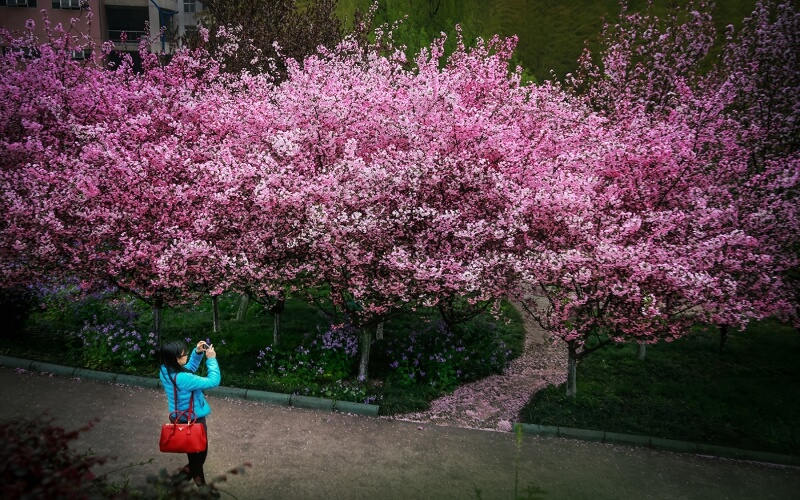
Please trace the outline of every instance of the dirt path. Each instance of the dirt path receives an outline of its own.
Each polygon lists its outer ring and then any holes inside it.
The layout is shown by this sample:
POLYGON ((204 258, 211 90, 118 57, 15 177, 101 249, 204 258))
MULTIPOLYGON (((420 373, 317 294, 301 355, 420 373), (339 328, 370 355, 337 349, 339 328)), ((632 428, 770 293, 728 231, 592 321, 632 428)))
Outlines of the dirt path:
MULTIPOLYGON (((546 500, 617 500, 732 499, 795 500, 800 489, 800 474, 796 467, 777 467, 751 462, 587 441, 526 436, 521 450, 512 434, 396 421, 342 413, 263 404, 245 400, 209 396, 213 411, 209 421, 210 448, 205 469, 211 479, 246 462, 252 464, 244 475, 228 475, 228 481, 220 485, 224 499, 258 500, 266 498, 285 500, 324 499, 328 500, 489 499, 524 498, 528 484, 543 488, 546 500)), ((91 452, 91 456, 117 456, 114 460, 92 470, 98 475, 115 470, 108 478, 118 484, 128 480, 137 488, 163 468, 173 471, 185 465, 185 455, 159 453, 156 432, 167 416, 163 390, 31 372, 2 368, 0 374, 0 420, 50 414, 68 431, 83 427, 95 417, 101 420, 73 444, 75 453, 91 452)))
POLYGON ((479 429, 510 431, 512 422, 519 420, 519 413, 535 392, 552 384, 562 384, 566 378, 566 349, 563 343, 552 344, 543 329, 521 310, 525 328, 525 344, 523 354, 512 362, 503 374, 489 377, 457 388, 452 394, 444 396, 432 402, 429 411, 396 415, 390 418, 401 420, 445 426, 479 429))

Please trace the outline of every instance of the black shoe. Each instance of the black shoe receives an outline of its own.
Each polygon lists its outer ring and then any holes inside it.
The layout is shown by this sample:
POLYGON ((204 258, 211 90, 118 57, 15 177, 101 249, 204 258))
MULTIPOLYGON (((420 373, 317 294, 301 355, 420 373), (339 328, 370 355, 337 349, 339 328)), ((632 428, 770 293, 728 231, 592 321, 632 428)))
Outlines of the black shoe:
POLYGON ((201 492, 202 492, 209 497, 207 498, 220 498, 220 493, 214 488, 208 485, 203 485, 205 486, 200 487, 201 492))
POLYGON ((220 493, 212 485, 208 485, 205 481, 205 477, 195 477, 194 480, 195 484, 197 485, 200 492, 205 496, 209 498, 220 498, 220 493))
POLYGON ((177 482, 181 482, 188 481, 191 479, 191 475, 189 465, 185 466, 179 470, 175 477, 177 482))

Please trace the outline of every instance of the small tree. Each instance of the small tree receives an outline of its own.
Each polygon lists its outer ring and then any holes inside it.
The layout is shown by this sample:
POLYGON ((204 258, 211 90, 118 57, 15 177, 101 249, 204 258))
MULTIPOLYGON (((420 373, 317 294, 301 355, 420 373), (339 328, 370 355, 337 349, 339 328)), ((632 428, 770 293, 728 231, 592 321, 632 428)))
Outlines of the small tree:
POLYGON ((552 234, 560 236, 532 259, 530 280, 538 284, 543 301, 528 300, 528 309, 547 328, 567 342, 570 359, 567 394, 575 396, 575 366, 580 359, 607 344, 631 339, 647 343, 682 336, 694 320, 725 317, 725 324, 744 325, 750 319, 779 311, 792 312, 781 277, 795 257, 763 237, 774 227, 770 213, 796 226, 795 210, 789 203, 798 181, 772 162, 763 174, 752 175, 748 161, 753 143, 740 140, 748 135, 732 106, 736 89, 714 72, 699 71, 714 37, 710 17, 701 5, 661 20, 651 13, 624 15, 621 24, 606 28, 601 66, 593 65, 588 51, 570 88, 606 120, 597 130, 599 147, 584 166, 586 201, 571 213, 571 224, 552 234))
POLYGON ((60 427, 54 426, 50 420, 45 418, 33 420, 16 419, 0 424, 0 479, 3 483, 4 494, 11 498, 35 497, 44 498, 132 498, 130 491, 124 490, 113 492, 103 480, 96 477, 91 471, 94 466, 104 464, 108 461, 108 457, 80 455, 69 449, 69 443, 77 439, 81 433, 89 431, 93 427, 94 422, 80 429, 69 432, 60 427))
MULTIPOLYGON (((342 39, 342 26, 336 14, 337 0, 314 0, 300 5, 294 0, 238 0, 228 1, 206 0, 200 22, 209 30, 210 36, 206 46, 209 51, 221 57, 225 72, 238 73, 244 70, 252 72, 271 72, 277 69, 277 75, 285 76, 284 57, 301 61, 307 56, 316 52, 319 46, 333 48, 342 39), (231 43, 238 45, 233 50, 231 43)), ((190 39, 189 43, 196 46, 200 39, 190 39)))

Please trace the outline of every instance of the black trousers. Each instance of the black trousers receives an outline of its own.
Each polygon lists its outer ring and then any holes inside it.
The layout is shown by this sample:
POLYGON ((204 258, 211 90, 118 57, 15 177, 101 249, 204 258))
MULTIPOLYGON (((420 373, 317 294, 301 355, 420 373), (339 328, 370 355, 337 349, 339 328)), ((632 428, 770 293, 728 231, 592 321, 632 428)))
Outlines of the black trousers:
MULTIPOLYGON (((195 453, 187 453, 189 470, 192 478, 200 478, 205 484, 204 464, 205 463, 208 451, 208 445, 206 441, 206 449, 203 451, 195 453)), ((206 417, 201 417, 196 419, 195 424, 202 424, 208 437, 206 417)), ((188 422, 185 417, 183 417, 178 420, 180 424, 188 422)), ((174 418, 169 418, 173 423, 175 422, 174 418)))

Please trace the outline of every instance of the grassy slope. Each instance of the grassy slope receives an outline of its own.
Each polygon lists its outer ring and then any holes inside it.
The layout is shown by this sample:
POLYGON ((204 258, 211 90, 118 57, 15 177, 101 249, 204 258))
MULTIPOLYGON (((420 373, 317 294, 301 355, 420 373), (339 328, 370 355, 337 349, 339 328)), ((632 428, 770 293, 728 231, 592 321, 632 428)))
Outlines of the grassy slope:
MULTIPOLYGON (((415 50, 421 45, 421 29, 428 38, 442 31, 451 32, 454 24, 461 23, 467 35, 489 37, 496 33, 505 36, 517 35, 519 39, 517 54, 518 63, 540 81, 550 78, 551 69, 560 77, 573 70, 585 42, 594 40, 602 27, 604 17, 611 19, 619 13, 619 0, 597 0, 590 2, 583 0, 440 0, 422 1, 400 0, 380 0, 379 19, 393 21, 408 13, 407 25, 414 35, 401 35, 401 39, 408 44, 410 49, 415 50), (430 5, 439 2, 440 6, 435 15, 431 15, 430 5)), ((728 24, 738 25, 752 10, 756 0, 727 0, 719 2, 713 12, 719 32, 728 24)), ((355 8, 366 9, 372 0, 339 0, 338 11, 344 19, 351 20, 355 8)), ((689 0, 654 0, 655 7, 661 12, 666 12, 670 4, 686 4, 689 0)), ((629 10, 640 10, 646 5, 646 0, 629 0, 629 10)))
POLYGON ((746 332, 736 332, 731 335, 723 352, 719 353, 719 336, 715 333, 701 332, 672 343, 649 346, 644 362, 637 361, 635 345, 614 346, 597 352, 584 359, 578 368, 578 395, 575 401, 566 400, 564 387, 551 387, 535 396, 522 413, 523 422, 611 431, 715 444, 741 448, 795 454, 800 453, 800 431, 796 426, 800 413, 800 365, 796 362, 800 354, 800 336, 795 329, 772 322, 761 322, 750 326, 746 332))

